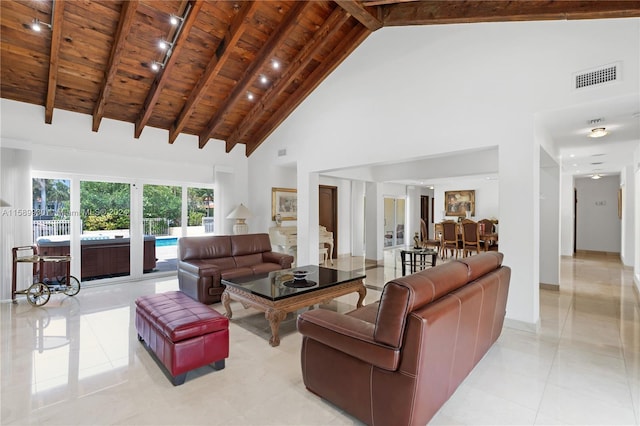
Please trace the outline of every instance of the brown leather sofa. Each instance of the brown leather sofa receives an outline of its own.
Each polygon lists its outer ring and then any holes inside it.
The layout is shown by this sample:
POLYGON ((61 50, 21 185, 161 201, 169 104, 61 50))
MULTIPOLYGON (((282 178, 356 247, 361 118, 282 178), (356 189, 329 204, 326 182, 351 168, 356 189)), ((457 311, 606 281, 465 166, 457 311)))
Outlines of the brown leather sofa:
POLYGON ((194 299, 206 304, 211 304, 219 301, 225 286, 221 284, 221 279, 235 278, 268 273, 277 270, 290 268, 293 261, 293 256, 272 251, 271 245, 268 234, 264 233, 239 235, 184 237, 178 239, 178 278, 180 290, 194 299))
POLYGON ((455 260, 408 276, 388 281, 378 302, 344 314, 322 309, 305 312, 298 317, 297 327, 303 336, 301 355, 303 380, 307 388, 367 424, 374 425, 425 425, 446 401, 499 337, 503 326, 511 269, 502 265, 503 255, 497 252, 489 252, 459 260, 455 260))

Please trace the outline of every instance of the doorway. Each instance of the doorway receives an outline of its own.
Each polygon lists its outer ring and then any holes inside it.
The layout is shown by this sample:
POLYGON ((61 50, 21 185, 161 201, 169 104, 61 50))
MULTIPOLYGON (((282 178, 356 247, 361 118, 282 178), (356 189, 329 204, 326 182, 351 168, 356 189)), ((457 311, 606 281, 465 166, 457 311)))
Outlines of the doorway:
POLYGON ((332 258, 337 258, 338 248, 338 221, 337 190, 337 186, 331 186, 319 185, 319 225, 325 227, 327 231, 333 233, 334 246, 332 254, 332 258))
POLYGON ((426 240, 430 239, 430 228, 431 228, 430 224, 433 220, 432 215, 430 215, 430 212, 433 212, 433 199, 427 195, 421 195, 420 200, 420 217, 424 222, 426 226, 426 235, 422 236, 423 239, 426 240))

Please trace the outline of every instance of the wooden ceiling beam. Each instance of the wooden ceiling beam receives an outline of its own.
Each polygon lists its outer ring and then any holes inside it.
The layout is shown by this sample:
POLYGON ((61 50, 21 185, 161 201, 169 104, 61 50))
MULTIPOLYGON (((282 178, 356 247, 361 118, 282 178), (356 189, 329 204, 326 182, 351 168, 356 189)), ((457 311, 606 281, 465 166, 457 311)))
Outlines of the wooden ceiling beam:
POLYGON ((587 0, 569 0, 545 1, 539 0, 517 1, 496 1, 492 0, 460 1, 438 1, 431 0, 405 3, 383 6, 379 6, 382 11, 383 26, 396 26, 485 22, 590 19, 636 17, 640 16, 640 1, 620 0, 597 1, 587 0))
POLYGON ((215 134, 218 128, 224 121, 225 117, 233 108, 250 86, 256 77, 256 72, 271 60, 278 47, 284 42, 291 32, 296 26, 296 22, 306 8, 314 4, 310 2, 296 2, 290 10, 284 20, 279 24, 277 29, 269 36, 269 38, 245 72, 243 77, 235 86, 231 93, 211 118, 204 132, 199 135, 199 147, 203 148, 211 137, 215 134))
POLYGON ((47 93, 45 103, 45 124, 51 124, 55 102, 58 72, 58 63, 60 44, 62 33, 62 26, 64 19, 64 10, 65 4, 64 0, 54 1, 52 6, 51 31, 52 31, 49 61, 47 93))
POLYGON ((304 81, 297 91, 295 95, 288 98, 284 103, 254 134, 255 138, 252 142, 247 144, 246 151, 247 156, 251 155, 260 145, 297 107, 301 102, 357 48, 372 32, 364 27, 356 26, 340 42, 332 51, 331 55, 326 58, 304 81))
POLYGON ((334 0, 339 6, 349 13, 364 26, 372 32, 382 28, 383 24, 380 20, 366 9, 361 2, 350 0, 334 0))
POLYGON ((190 9, 183 23, 179 34, 172 48, 173 52, 169 57, 164 67, 159 71, 154 80, 148 93, 138 118, 135 123, 134 137, 139 138, 144 128, 147 124, 153 112, 155 106, 165 85, 169 80, 170 74, 176 63, 178 57, 185 44, 191 30, 196 21, 199 12, 204 2, 203 0, 196 0, 189 2, 190 9))
POLYGON ((286 89, 299 75, 314 57, 322 48, 329 38, 337 32, 351 16, 341 8, 337 6, 329 17, 318 30, 314 33, 312 37, 297 54, 293 60, 289 63, 287 71, 267 90, 261 100, 259 100, 231 134, 227 141, 227 150, 230 151, 236 144, 241 142, 257 121, 257 118, 271 107, 279 95, 283 93, 286 89))
POLYGON ((126 39, 131 29, 139 2, 135 0, 123 2, 118 24, 106 69, 105 77, 102 82, 101 88, 93 111, 92 130, 97 133, 104 114, 106 103, 112 89, 117 71, 118 65, 123 54, 126 39))
POLYGON ((230 54, 244 32, 246 27, 250 25, 249 21, 258 8, 259 1, 254 1, 250 2, 241 2, 239 11, 233 19, 229 28, 227 34, 221 42, 213 57, 188 98, 179 115, 169 131, 169 143, 172 144, 185 126, 187 121, 201 99, 205 96, 207 88, 223 67, 225 63, 229 58, 230 54))

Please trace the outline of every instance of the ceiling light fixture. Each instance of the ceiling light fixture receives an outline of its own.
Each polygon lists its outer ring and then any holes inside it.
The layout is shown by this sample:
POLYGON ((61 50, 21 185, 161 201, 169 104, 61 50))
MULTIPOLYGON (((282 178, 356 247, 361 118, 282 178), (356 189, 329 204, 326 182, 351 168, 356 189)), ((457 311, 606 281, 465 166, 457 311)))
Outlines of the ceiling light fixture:
POLYGON ((603 177, 599 174, 595 174, 591 176, 591 179, 598 180, 596 179, 600 179, 603 177))
POLYGON ((170 20, 171 25, 175 26, 179 24, 179 23, 183 21, 183 18, 172 14, 170 17, 169 22, 170 20))
POLYGON ((247 97, 249 100, 253 100, 254 99, 254 95, 250 92, 247 93, 247 97))
POLYGON ((42 26, 44 26, 50 29, 52 28, 50 24, 42 22, 37 18, 33 18, 31 25, 31 29, 36 32, 40 32, 42 30, 42 26))
POLYGON ((156 61, 153 61, 150 66, 152 70, 156 72, 160 70, 162 68, 164 68, 164 64, 156 61))
POLYGON ((172 48, 172 43, 169 42, 165 40, 161 40, 158 42, 158 46, 163 50, 168 50, 171 46, 172 48))
POLYGON ((267 84, 269 80, 268 79, 265 75, 261 75, 260 78, 260 82, 263 84, 267 84))
POLYGON ((600 127, 592 129, 588 136, 594 138, 599 138, 604 136, 608 134, 608 133, 604 127, 600 127))
POLYGON ((279 69, 280 67, 280 63, 279 61, 274 59, 272 62, 272 67, 275 69, 279 69))

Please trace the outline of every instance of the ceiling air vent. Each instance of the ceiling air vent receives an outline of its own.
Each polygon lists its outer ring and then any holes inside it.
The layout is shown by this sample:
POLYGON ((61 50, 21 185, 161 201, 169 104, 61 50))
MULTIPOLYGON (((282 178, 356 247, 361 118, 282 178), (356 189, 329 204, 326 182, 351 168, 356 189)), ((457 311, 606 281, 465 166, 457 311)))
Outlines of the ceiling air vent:
POLYGON ((598 68, 581 72, 575 74, 575 88, 578 89, 586 87, 589 87, 618 80, 620 76, 618 63, 614 64, 599 67, 598 68))

